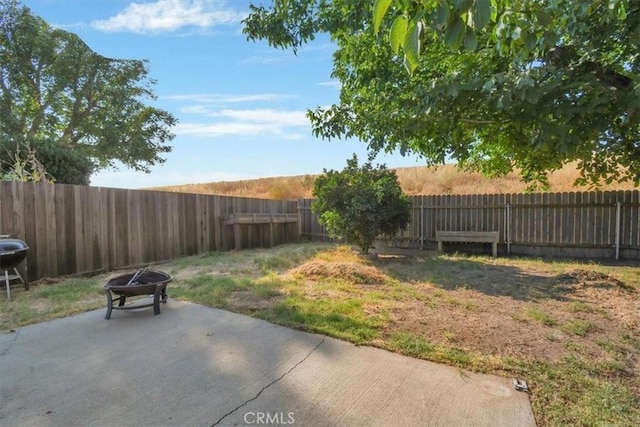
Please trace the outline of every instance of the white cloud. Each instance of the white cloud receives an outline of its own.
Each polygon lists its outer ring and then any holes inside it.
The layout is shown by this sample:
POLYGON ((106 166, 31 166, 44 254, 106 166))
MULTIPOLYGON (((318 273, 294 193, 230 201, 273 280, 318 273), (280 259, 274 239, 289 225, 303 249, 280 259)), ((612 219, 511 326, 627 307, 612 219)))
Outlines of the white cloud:
POLYGON ((270 93, 237 95, 213 94, 192 94, 164 96, 162 99, 189 103, 179 108, 181 114, 202 116, 199 121, 182 120, 173 129, 177 136, 219 137, 224 136, 276 136, 282 140, 298 140, 308 137, 310 133, 310 123, 306 115, 306 111, 283 108, 228 108, 243 103, 247 103, 252 107, 262 102, 270 103, 289 98, 295 98, 295 96, 270 93))
POLYGON ((293 140, 303 139, 306 135, 300 132, 303 128, 308 133, 309 123, 304 111, 295 111, 268 109, 246 109, 238 110, 226 109, 209 113, 208 116, 215 120, 210 123, 180 123, 173 130, 178 136, 199 136, 203 137, 240 136, 277 136, 282 139, 293 140))
POLYGON ((326 86, 336 88, 336 89, 340 89, 341 87, 341 82, 338 80, 328 80, 330 81, 326 81, 317 83, 318 86, 326 86))
POLYGON ((185 27, 198 27, 204 29, 218 25, 238 23, 245 15, 226 7, 223 2, 216 0, 159 0, 151 3, 132 3, 123 11, 116 15, 104 20, 92 21, 91 26, 99 30, 107 32, 131 32, 140 34, 149 33, 169 32, 178 30, 185 27))
POLYGON ((254 122, 282 126, 309 126, 309 121, 306 115, 305 111, 286 111, 270 109, 256 109, 232 110, 227 109, 208 114, 212 117, 223 117, 239 121, 254 122))
POLYGON ((249 136, 265 134, 280 134, 282 129, 277 126, 267 124, 240 122, 223 122, 219 123, 186 123, 176 125, 173 130, 177 136, 201 136, 214 137, 234 135, 241 136, 249 136))
POLYGON ((206 106, 202 105, 194 105, 192 106, 188 106, 180 108, 179 111, 184 114, 206 114, 208 113, 210 109, 206 106))
POLYGON ((280 63, 282 62, 295 60, 297 58, 290 52, 282 53, 277 51, 276 53, 265 55, 249 56, 240 61, 239 65, 253 65, 255 64, 264 65, 280 63))
POLYGON ((162 96, 162 99, 171 100, 196 102, 212 104, 223 104, 236 103, 253 102, 274 101, 295 98, 294 96, 281 94, 267 93, 262 94, 239 95, 219 94, 192 94, 172 95, 162 96))

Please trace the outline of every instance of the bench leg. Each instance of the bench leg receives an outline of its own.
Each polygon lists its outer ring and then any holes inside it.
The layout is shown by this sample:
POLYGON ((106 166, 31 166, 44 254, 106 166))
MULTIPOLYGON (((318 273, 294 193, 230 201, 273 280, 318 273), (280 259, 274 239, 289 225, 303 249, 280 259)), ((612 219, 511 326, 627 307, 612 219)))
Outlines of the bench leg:
POLYGON ((495 259, 497 256, 497 244, 498 243, 494 242, 492 244, 492 255, 495 259))
POLYGON ((438 252, 443 252, 443 243, 442 241, 438 241, 438 252))

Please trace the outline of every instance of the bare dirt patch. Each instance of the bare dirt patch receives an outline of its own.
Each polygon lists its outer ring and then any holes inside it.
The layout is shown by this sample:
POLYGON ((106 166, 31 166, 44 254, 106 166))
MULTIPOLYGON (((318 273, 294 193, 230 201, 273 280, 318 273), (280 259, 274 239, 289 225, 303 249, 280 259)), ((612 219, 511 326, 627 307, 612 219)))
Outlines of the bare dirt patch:
POLYGON ((557 361, 566 356, 588 357, 594 361, 616 365, 611 374, 638 379, 639 367, 638 350, 631 341, 620 338, 630 334, 640 339, 640 294, 637 285, 631 285, 609 274, 586 268, 568 269, 558 275, 553 265, 505 260, 499 265, 488 259, 435 257, 425 252, 406 256, 380 256, 375 265, 392 277, 397 277, 416 292, 416 298, 401 299, 395 302, 390 321, 384 329, 388 333, 402 331, 421 336, 433 343, 449 345, 488 356, 511 357, 527 360, 557 361))

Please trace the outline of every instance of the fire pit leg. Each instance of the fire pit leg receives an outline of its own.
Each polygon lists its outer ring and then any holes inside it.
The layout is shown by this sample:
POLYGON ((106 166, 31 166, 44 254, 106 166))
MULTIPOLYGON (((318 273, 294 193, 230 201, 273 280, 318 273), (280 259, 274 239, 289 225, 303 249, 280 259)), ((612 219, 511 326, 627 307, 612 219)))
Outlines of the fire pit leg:
POLYGON ((105 291, 107 295, 108 301, 107 312, 105 318, 107 320, 109 320, 112 312, 113 306, 113 301, 111 293, 109 289, 105 289, 105 291))
POLYGON ((153 304, 154 310, 154 315, 159 315, 160 313, 160 305, 159 305, 161 297, 164 292, 163 291, 162 286, 158 285, 157 285, 154 292, 153 304))

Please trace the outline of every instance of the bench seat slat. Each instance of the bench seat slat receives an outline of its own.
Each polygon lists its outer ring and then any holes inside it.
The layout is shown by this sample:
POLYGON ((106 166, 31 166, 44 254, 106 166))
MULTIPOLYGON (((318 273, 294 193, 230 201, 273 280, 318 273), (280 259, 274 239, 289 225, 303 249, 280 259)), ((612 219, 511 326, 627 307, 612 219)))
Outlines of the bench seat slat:
POLYGON ((492 254, 495 258, 497 255, 497 244, 499 241, 499 231, 436 231, 436 239, 438 243, 438 251, 442 253, 443 247, 443 242, 491 243, 492 243, 492 254))

